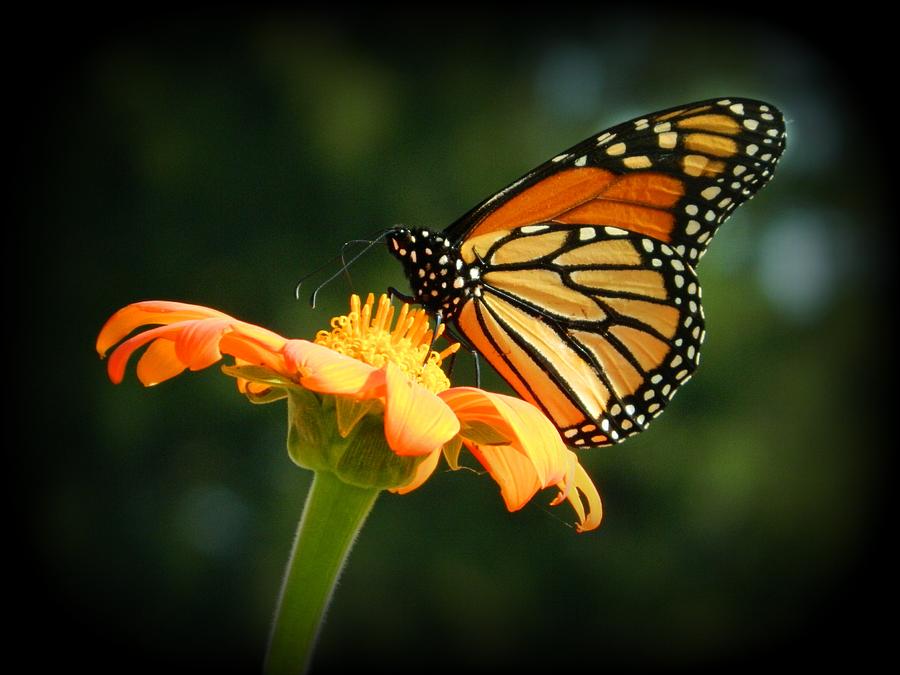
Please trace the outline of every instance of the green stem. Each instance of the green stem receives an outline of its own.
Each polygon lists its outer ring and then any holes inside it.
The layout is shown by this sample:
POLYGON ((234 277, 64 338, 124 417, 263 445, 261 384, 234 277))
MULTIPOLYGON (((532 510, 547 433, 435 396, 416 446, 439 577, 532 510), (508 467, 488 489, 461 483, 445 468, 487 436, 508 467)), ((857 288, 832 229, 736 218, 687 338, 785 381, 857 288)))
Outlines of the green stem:
POLYGON ((320 470, 315 475, 303 512, 281 590, 265 663, 265 674, 270 675, 296 675, 307 670, 318 633, 338 577, 354 541, 381 490, 353 486, 343 482, 330 472, 320 470))

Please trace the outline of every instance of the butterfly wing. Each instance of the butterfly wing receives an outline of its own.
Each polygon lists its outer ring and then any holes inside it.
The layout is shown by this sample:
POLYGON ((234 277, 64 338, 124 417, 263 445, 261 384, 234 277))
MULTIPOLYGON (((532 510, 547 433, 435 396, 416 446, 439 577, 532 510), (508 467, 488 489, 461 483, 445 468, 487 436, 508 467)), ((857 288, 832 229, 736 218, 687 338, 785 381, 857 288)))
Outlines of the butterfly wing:
POLYGON ((736 207, 754 195, 769 180, 785 146, 784 123, 781 113, 771 104, 739 97, 704 101, 669 109, 626 122, 576 145, 543 164, 461 217, 443 233, 454 241, 464 241, 481 235, 547 222, 571 225, 609 225, 648 236, 670 245, 687 261, 694 265, 704 253, 714 233, 736 207))
POLYGON ((481 235, 479 255, 484 272, 478 297, 466 303, 455 321, 462 333, 522 397, 541 407, 573 446, 598 446, 617 442, 646 428, 652 418, 660 414, 679 386, 689 379, 697 365, 704 332, 697 280, 693 271, 668 243, 613 227, 584 226, 577 228, 548 223, 481 235))
POLYGON ((694 268, 717 229, 736 207, 754 195, 770 178, 785 145, 783 115, 773 105, 748 99, 732 98, 705 101, 669 109, 626 122, 576 145, 548 161, 470 211, 441 233, 397 229, 386 237, 393 254, 403 261, 417 300, 454 323, 468 342, 482 354, 519 394, 542 408, 573 446, 593 446, 614 443, 645 428, 695 370, 704 333, 699 287, 694 268))

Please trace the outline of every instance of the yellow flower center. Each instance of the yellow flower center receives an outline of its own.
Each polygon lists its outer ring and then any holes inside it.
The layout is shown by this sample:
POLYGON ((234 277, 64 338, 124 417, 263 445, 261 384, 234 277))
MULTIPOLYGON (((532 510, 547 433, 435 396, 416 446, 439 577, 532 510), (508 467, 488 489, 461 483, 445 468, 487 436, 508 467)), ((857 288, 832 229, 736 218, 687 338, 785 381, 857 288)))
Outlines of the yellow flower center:
POLYGON ((438 353, 431 349, 432 342, 443 334, 444 324, 438 326, 436 333, 431 330, 426 312, 420 309, 412 311, 405 302, 401 307, 394 326, 394 308, 386 295, 381 294, 374 316, 372 312, 375 301, 374 295, 369 293, 365 305, 361 304, 360 297, 354 294, 351 298, 349 314, 336 317, 331 320, 332 331, 319 331, 314 339, 316 343, 379 368, 391 361, 400 367, 408 376, 435 393, 443 391, 450 387, 450 383, 441 366, 443 360, 458 350, 460 344, 456 343, 438 353))

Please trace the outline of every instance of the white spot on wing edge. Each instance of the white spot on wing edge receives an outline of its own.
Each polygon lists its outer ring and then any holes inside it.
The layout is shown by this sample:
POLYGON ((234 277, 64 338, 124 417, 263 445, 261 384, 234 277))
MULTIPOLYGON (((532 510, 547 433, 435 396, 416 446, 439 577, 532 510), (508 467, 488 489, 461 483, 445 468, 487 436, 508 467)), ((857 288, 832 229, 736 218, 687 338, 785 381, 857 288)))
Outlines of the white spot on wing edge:
POLYGON ((625 167, 632 169, 640 169, 652 166, 652 161, 645 155, 640 155, 636 156, 625 157, 622 161, 625 167))
POLYGON ((659 133, 658 138, 659 147, 666 149, 671 149, 676 147, 678 134, 675 132, 668 131, 659 133))

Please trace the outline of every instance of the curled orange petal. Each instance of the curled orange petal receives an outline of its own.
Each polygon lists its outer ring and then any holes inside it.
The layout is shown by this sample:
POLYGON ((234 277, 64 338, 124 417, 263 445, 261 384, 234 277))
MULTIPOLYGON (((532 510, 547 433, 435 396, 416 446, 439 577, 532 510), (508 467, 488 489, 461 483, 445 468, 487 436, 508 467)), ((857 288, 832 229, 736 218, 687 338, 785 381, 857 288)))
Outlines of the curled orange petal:
POLYGON ((439 393, 440 397, 451 407, 461 422, 477 420, 490 425, 510 440, 510 446, 526 455, 534 469, 542 488, 557 483, 566 472, 566 449, 556 429, 536 407, 523 400, 470 387, 459 387, 439 393))
POLYGON ((170 328, 178 328, 177 332, 172 330, 175 340, 175 351, 178 358, 192 370, 201 370, 219 361, 223 357, 219 347, 221 340, 231 327, 229 319, 206 319, 204 320, 188 321, 175 324, 170 328))
POLYGON ((286 341, 278 336, 281 340, 281 345, 263 336, 247 330, 245 325, 232 326, 232 331, 222 336, 219 348, 222 352, 236 357, 237 362, 264 366, 280 374, 289 375, 282 352, 282 346, 286 341))
POLYGON ((109 348, 120 341, 138 327, 148 325, 177 323, 183 321, 207 318, 229 318, 226 314, 207 307, 171 301, 144 301, 131 304, 117 311, 105 324, 101 330, 96 343, 96 349, 101 356, 105 355, 109 348))
POLYGON ((553 504, 568 500, 578 516, 578 531, 597 528, 603 514, 599 494, 573 452, 566 447, 553 424, 532 404, 518 399, 469 387, 459 387, 442 392, 438 395, 451 407, 461 422, 463 442, 498 484, 507 507, 511 512, 520 509, 542 488, 557 486, 561 490, 553 504), (487 444, 466 436, 466 423, 475 421, 490 425, 507 439, 508 443, 487 444))
POLYGON ((385 367, 386 394, 385 399, 385 433, 389 445, 398 455, 420 455, 435 452, 454 436, 460 430, 460 422, 449 407, 443 400, 423 386, 407 377, 396 364, 389 362, 385 367))
MULTIPOLYGON (((174 337, 180 329, 179 324, 172 326, 160 326, 136 335, 120 344, 113 352, 107 364, 108 375, 113 383, 118 384, 123 380, 127 363, 133 353, 138 349, 158 339, 166 339, 171 343, 170 354, 176 357, 174 346, 174 337)), ((153 353, 147 363, 141 370, 141 382, 148 386, 164 381, 166 373, 171 377, 178 374, 169 366, 164 366, 160 372, 156 372, 152 366, 157 354, 153 353)), ((182 370, 188 367, 186 363, 182 362, 182 370)))
POLYGON ((139 380, 146 386, 154 385, 174 377, 184 371, 188 366, 177 357, 174 341, 165 339, 158 339, 151 343, 138 362, 136 372, 139 380))
POLYGON ((517 436, 517 432, 497 410, 492 397, 488 392, 472 387, 456 387, 442 392, 438 394, 453 410, 461 422, 478 422, 489 425, 498 435, 507 439, 517 436))
POLYGON ((603 514, 602 504, 599 494, 590 477, 577 460, 574 454, 570 452, 574 461, 574 474, 551 504, 555 505, 566 500, 572 505, 579 517, 579 524, 575 526, 579 532, 583 532, 595 529, 600 525, 603 514), (586 510, 582 499, 587 502, 586 510))
POLYGON ((465 445, 485 468, 500 487, 501 495, 509 511, 517 511, 530 501, 541 485, 534 467, 523 454, 510 446, 482 446, 470 441, 464 441, 465 445))
POLYGON ((435 451, 424 459, 418 466, 415 474, 412 480, 404 486, 392 489, 391 491, 397 494, 406 494, 418 488, 429 478, 436 468, 442 453, 438 451, 435 451))
POLYGON ((111 355, 107 366, 110 379, 115 383, 121 382, 128 361, 134 352, 144 346, 150 345, 138 362, 137 374, 141 382, 148 386, 167 380, 186 369, 201 370, 220 360, 223 354, 233 355, 248 363, 267 366, 281 372, 285 369, 281 350, 287 340, 271 331, 236 319, 214 309, 180 303, 157 301, 148 301, 127 306, 115 313, 102 329, 97 341, 98 352, 103 356, 117 342, 137 328, 161 324, 137 334, 121 342, 111 355))
POLYGON ((287 369, 293 374, 298 374, 300 384, 306 388, 318 393, 353 396, 359 398, 377 398, 384 394, 384 374, 377 368, 309 341, 296 339, 288 341, 283 350, 287 369))

